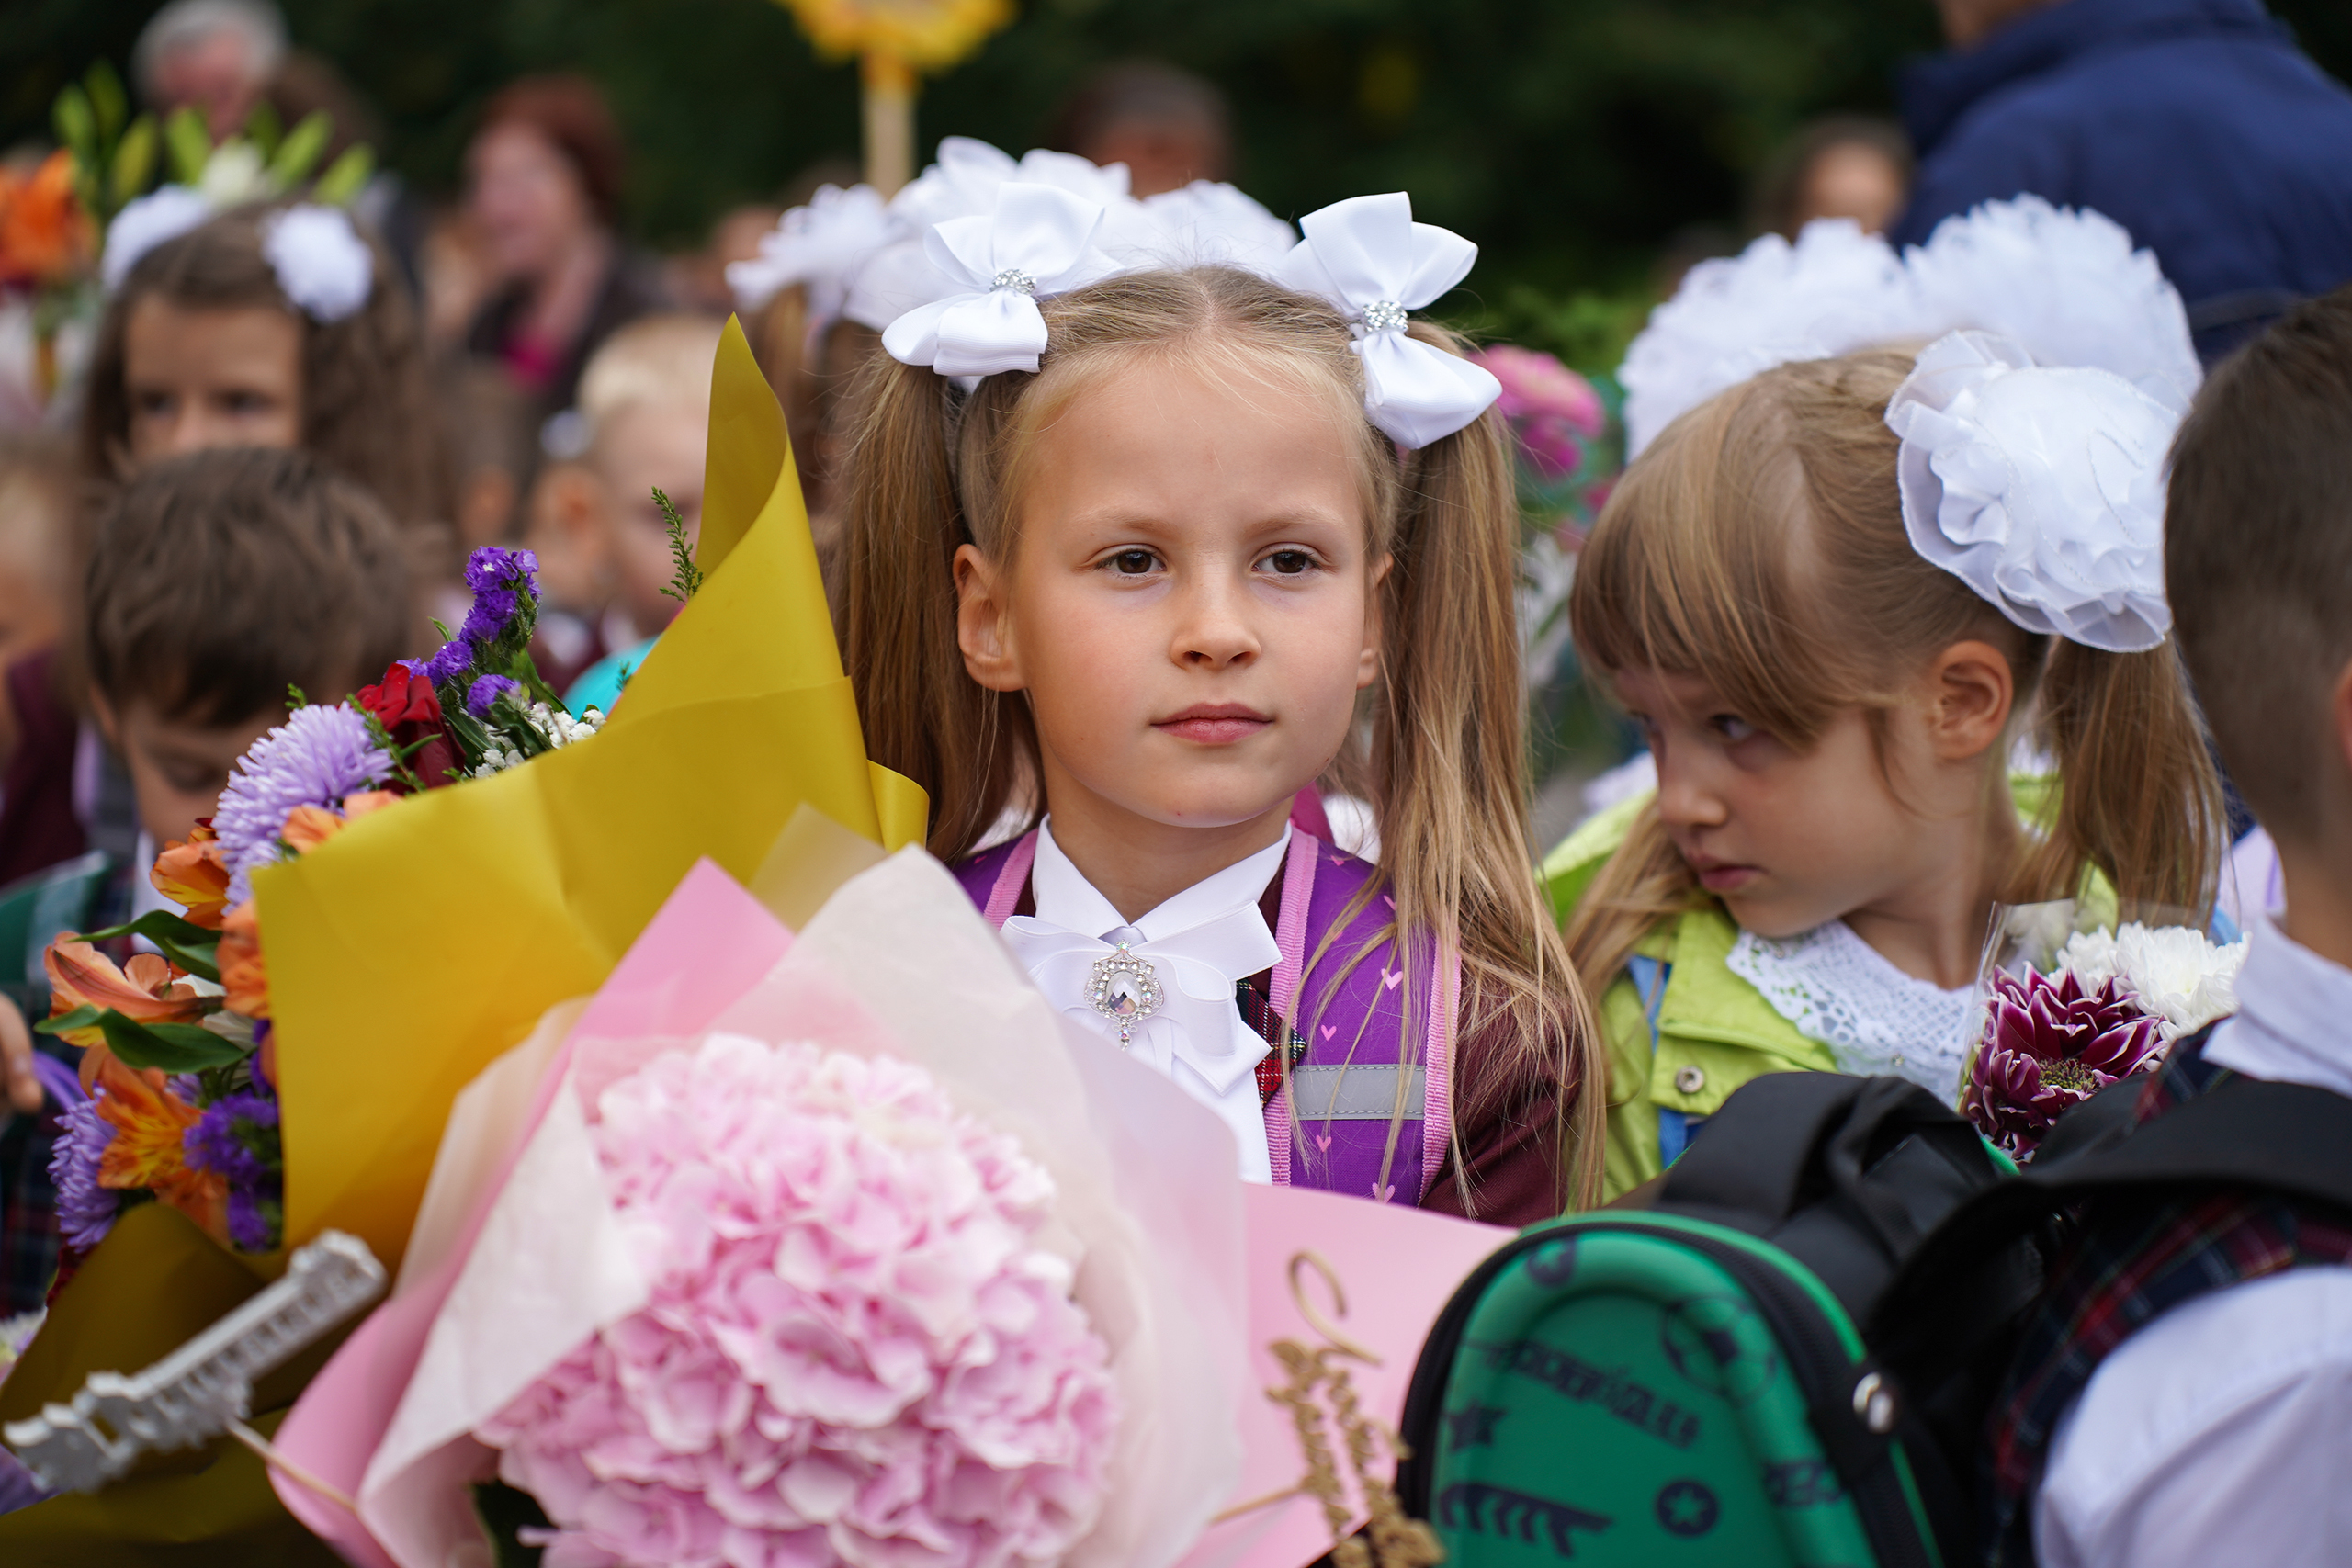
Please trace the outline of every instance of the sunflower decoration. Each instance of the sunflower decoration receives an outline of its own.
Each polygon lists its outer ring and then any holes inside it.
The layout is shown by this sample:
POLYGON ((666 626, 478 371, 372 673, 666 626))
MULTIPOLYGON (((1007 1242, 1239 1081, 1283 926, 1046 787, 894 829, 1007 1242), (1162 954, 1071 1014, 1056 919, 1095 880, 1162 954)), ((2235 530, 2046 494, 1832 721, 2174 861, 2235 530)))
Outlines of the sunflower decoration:
POLYGON ((1014 19, 1012 0, 780 0, 823 55, 861 60, 865 90, 865 126, 868 181, 888 196, 912 175, 914 82, 919 73, 939 73, 962 62, 989 36, 1014 19))

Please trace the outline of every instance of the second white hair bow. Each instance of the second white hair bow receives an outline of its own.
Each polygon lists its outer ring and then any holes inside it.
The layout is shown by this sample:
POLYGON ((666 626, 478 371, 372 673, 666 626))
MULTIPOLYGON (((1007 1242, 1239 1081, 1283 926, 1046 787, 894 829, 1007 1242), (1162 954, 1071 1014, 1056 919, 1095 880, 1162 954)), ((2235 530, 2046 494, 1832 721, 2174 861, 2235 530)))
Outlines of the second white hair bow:
POLYGON ((2164 460, 2180 415, 2121 377, 2105 369, 2041 367, 2015 341, 1981 332, 1958 332, 1931 344, 1890 402, 1884 421, 1903 439, 1897 468, 1903 516, 1913 546, 1928 560, 1959 577, 2024 629, 2112 652, 2143 651, 2158 646, 2172 625, 2163 579, 2164 460))
POLYGON ((1306 216, 1299 224, 1306 237, 1272 270, 1276 282, 1331 300, 1350 319, 1366 381, 1366 412, 1373 423, 1405 448, 1419 448, 1467 427, 1500 397, 1500 383, 1485 368, 1407 335, 1408 312, 1433 303, 1464 278, 1478 254, 1476 244, 1442 228, 1413 221, 1409 197, 1402 192, 1350 198, 1306 216))
POLYGON ((1102 205, 1052 186, 1009 180, 998 189, 993 213, 950 219, 933 225, 923 237, 926 259, 962 291, 908 310, 883 331, 883 347, 902 363, 931 367, 942 376, 979 377, 1012 370, 1035 372, 1047 344, 1047 331, 1036 300, 1073 290, 1114 274, 1119 266, 1094 243, 1105 212, 1102 205))

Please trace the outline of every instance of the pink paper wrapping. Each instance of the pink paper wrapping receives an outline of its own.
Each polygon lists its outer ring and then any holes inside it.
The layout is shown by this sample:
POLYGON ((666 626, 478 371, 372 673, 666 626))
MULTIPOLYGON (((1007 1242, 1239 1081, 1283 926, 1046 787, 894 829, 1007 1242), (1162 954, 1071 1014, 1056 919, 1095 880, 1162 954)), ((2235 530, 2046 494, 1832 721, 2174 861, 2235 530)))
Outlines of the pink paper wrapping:
MULTIPOLYGON (((690 871, 584 1009, 555 1009, 533 1037, 501 1058, 465 1091, 452 1115, 453 1129, 470 1121, 479 1136, 445 1138, 394 1294, 368 1319, 313 1382, 280 1427, 275 1443, 290 1460, 349 1494, 356 1495, 425 1348, 427 1335, 458 1280, 458 1272, 529 1139, 545 1119, 569 1063, 572 1041, 583 1034, 692 1033, 769 972, 790 945, 792 936, 726 874, 706 859, 690 871)), ((273 1471, 273 1483, 291 1513, 359 1568, 396 1568, 392 1558, 359 1521, 335 1503, 273 1471)))

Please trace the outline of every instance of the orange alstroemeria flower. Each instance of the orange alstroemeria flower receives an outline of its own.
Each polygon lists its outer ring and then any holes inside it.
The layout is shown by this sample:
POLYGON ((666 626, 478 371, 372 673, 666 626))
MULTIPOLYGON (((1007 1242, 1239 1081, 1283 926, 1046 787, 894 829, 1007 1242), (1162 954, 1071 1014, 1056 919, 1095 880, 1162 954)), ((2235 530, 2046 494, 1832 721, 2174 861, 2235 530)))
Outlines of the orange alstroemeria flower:
POLYGON ((259 941, 258 923, 252 900, 229 911, 224 919, 216 957, 228 1009, 256 1021, 269 1017, 267 984, 259 941))
MULTIPOLYGON (((76 939, 51 943, 42 958, 52 993, 52 1017, 86 1006, 113 1010, 141 1023, 198 1023, 207 1010, 205 998, 163 958, 152 953, 137 953, 121 968, 89 942, 76 939)), ((100 1059, 111 1060, 100 1028, 95 1024, 63 1032, 62 1037, 85 1051, 80 1072, 85 1087, 94 1081, 100 1059)))
POLYGON ((61 150, 49 156, 28 177, 0 172, 0 284, 46 284, 66 282, 89 255, 92 228, 75 196, 74 161, 69 152, 61 150))
POLYGON ((187 840, 169 842, 151 871, 151 882, 161 895, 186 908, 185 918, 191 923, 209 930, 220 930, 227 901, 229 873, 217 836, 208 823, 198 823, 187 840))
POLYGON ((185 1157, 184 1134, 200 1120, 200 1111, 171 1091, 164 1075, 156 1069, 133 1070, 110 1055, 101 1063, 96 1077, 96 1113, 116 1130, 98 1164, 98 1183, 106 1188, 153 1190, 159 1200, 179 1209, 225 1245, 227 1181, 220 1173, 190 1168, 185 1157))
POLYGON ((347 824, 397 803, 400 797, 389 791, 370 791, 349 795, 344 800, 341 814, 326 808, 310 806, 299 807, 290 812, 279 832, 282 841, 296 853, 309 852, 341 831, 347 824))

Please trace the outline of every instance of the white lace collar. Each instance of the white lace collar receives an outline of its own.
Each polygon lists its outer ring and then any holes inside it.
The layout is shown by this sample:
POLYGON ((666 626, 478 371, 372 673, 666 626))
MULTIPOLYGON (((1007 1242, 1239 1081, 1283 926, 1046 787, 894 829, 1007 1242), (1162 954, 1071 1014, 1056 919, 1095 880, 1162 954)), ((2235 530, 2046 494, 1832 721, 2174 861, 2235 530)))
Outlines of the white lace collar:
POLYGON ((1727 968, 1754 987, 1802 1034, 1833 1049, 1842 1071, 1866 1076, 1898 1075, 1923 1086, 1948 1104, 1956 1103, 1967 1052, 1966 1029, 1972 1010, 1973 987, 1947 991, 1904 972, 1855 934, 1843 920, 1834 920, 1793 937, 1770 940, 1743 930, 1727 960, 1727 968))

